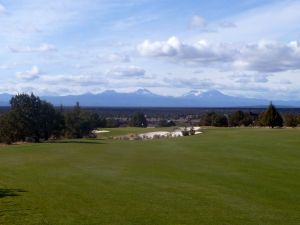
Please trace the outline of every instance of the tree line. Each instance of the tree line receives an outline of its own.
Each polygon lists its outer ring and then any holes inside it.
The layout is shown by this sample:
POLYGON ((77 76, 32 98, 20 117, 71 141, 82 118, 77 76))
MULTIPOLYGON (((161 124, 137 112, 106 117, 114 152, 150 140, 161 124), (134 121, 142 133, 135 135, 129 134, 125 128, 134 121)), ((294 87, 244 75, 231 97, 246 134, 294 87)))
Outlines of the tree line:
MULTIPOLYGON (((112 127, 119 127, 120 123, 117 119, 111 118, 102 118, 98 113, 81 109, 79 102, 70 110, 64 110, 63 107, 56 108, 50 103, 41 99, 33 94, 19 94, 11 98, 10 103, 10 110, 6 113, 0 116, 0 142, 9 144, 20 141, 25 142, 39 142, 43 140, 47 141, 50 138, 56 139, 61 138, 73 138, 92 137, 91 131, 97 128, 112 127)), ((284 126, 293 127, 300 125, 300 116, 298 116, 288 113, 283 116, 279 113, 273 104, 271 103, 267 110, 260 114, 246 113, 239 110, 229 115, 225 114, 221 114, 214 112, 207 113, 200 121, 200 125, 222 127, 253 126, 259 126, 280 127, 284 126)), ((144 113, 136 113, 123 125, 135 127, 147 127, 148 123, 147 118, 144 113)), ((175 121, 162 119, 156 124, 161 127, 176 126, 175 121)))
POLYGON ((295 115, 290 113, 286 113, 283 115, 281 115, 273 104, 271 103, 267 109, 267 110, 259 114, 252 113, 248 113, 238 110, 230 115, 224 114, 219 114, 214 112, 210 112, 206 114, 200 123, 200 125, 210 126, 223 127, 235 127, 246 126, 244 127, 253 126, 261 126, 274 128, 275 127, 284 127, 282 126, 291 127, 296 127, 300 125, 300 115, 295 115))
MULTIPOLYGON (((50 138, 54 139, 65 138, 73 138, 96 137, 91 133, 94 129, 108 127, 120 127, 120 122, 113 118, 102 118, 98 113, 81 109, 81 108, 78 102, 71 110, 63 110, 64 107, 56 108, 50 103, 41 99, 33 94, 19 94, 11 98, 10 103, 10 110, 6 113, 0 116, 0 142, 10 144, 16 142, 40 142, 41 140, 46 141, 50 138)), ((135 113, 128 122, 128 126, 139 127, 147 127, 148 125, 147 119, 143 113, 135 113)))

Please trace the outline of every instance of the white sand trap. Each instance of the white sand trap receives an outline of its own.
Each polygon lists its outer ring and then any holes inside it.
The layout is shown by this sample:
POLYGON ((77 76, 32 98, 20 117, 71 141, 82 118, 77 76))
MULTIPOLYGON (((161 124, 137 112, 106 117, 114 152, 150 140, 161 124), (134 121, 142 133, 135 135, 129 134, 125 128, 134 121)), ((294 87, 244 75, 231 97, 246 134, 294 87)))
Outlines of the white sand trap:
POLYGON ((92 133, 97 134, 105 133, 109 133, 111 131, 103 130, 93 130, 92 133))
MULTIPOLYGON (((195 131, 197 131, 201 129, 201 127, 193 127, 195 131)), ((202 132, 201 131, 201 133, 202 133, 202 132)))
MULTIPOLYGON (((142 139, 146 139, 163 138, 168 138, 168 137, 172 138, 181 137, 183 136, 182 131, 185 129, 190 130, 191 128, 192 127, 188 128, 189 127, 185 128, 179 128, 179 129, 172 132, 162 131, 151 132, 139 134, 138 137, 142 139)), ((195 135, 202 134, 202 132, 195 130, 199 130, 202 128, 198 127, 197 127, 192 128, 196 131, 195 134, 195 135)))
POLYGON ((155 137, 166 137, 171 133, 169 132, 162 131, 159 131, 155 132, 150 132, 137 135, 141 138, 148 139, 153 139, 155 137))
POLYGON ((178 129, 182 130, 186 130, 184 129, 189 130, 191 130, 193 128, 194 131, 198 131, 202 128, 200 127, 181 127, 178 129))

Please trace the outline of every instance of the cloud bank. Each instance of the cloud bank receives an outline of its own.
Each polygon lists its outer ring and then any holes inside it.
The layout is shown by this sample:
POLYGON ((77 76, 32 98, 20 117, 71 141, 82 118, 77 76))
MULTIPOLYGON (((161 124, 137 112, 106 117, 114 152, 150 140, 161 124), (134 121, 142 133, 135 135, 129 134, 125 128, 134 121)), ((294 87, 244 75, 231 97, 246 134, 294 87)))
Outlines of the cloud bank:
POLYGON ((300 69, 300 42, 294 41, 284 44, 284 43, 265 41, 260 41, 254 44, 244 44, 244 45, 224 43, 218 44, 211 44, 204 40, 201 40, 192 44, 183 42, 176 37, 172 37, 165 41, 161 41, 151 42, 147 40, 137 46, 137 50, 141 56, 156 58, 166 58, 174 61, 177 63, 182 63, 190 65, 203 66, 214 66, 217 68, 225 68, 233 70, 264 72, 277 72, 300 69))

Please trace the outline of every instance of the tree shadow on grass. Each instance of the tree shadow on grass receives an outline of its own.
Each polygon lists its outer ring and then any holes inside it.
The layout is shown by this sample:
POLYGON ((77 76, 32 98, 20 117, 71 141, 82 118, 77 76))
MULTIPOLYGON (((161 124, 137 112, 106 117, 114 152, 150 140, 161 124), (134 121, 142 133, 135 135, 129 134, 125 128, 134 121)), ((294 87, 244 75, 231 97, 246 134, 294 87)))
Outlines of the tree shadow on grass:
POLYGON ((21 193, 28 192, 22 189, 8 189, 0 188, 0 200, 1 198, 10 197, 14 197, 21 196, 21 193))

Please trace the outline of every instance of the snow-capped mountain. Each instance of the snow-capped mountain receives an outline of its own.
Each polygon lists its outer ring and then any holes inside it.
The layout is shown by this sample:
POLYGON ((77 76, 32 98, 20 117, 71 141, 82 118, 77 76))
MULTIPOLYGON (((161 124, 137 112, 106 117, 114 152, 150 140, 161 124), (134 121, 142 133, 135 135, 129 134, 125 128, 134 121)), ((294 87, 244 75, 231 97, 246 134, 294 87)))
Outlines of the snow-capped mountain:
MULTIPOLYGON (((122 93, 112 90, 108 90, 98 94, 93 94, 89 93, 81 95, 55 96, 41 96, 41 99, 47 100, 55 105, 73 106, 77 101, 83 106, 96 106, 119 107, 246 107, 265 106, 269 104, 270 100, 266 99, 257 99, 229 96, 217 90, 210 90, 205 92, 193 91, 179 97, 165 96, 157 95, 146 89, 140 89, 136 91, 128 93, 122 93)), ((280 106, 295 107, 300 107, 300 101, 277 101, 273 99, 273 103, 280 106)), ((8 94, 0 94, 0 105, 5 106, 9 105, 9 100, 12 96, 8 94)))

